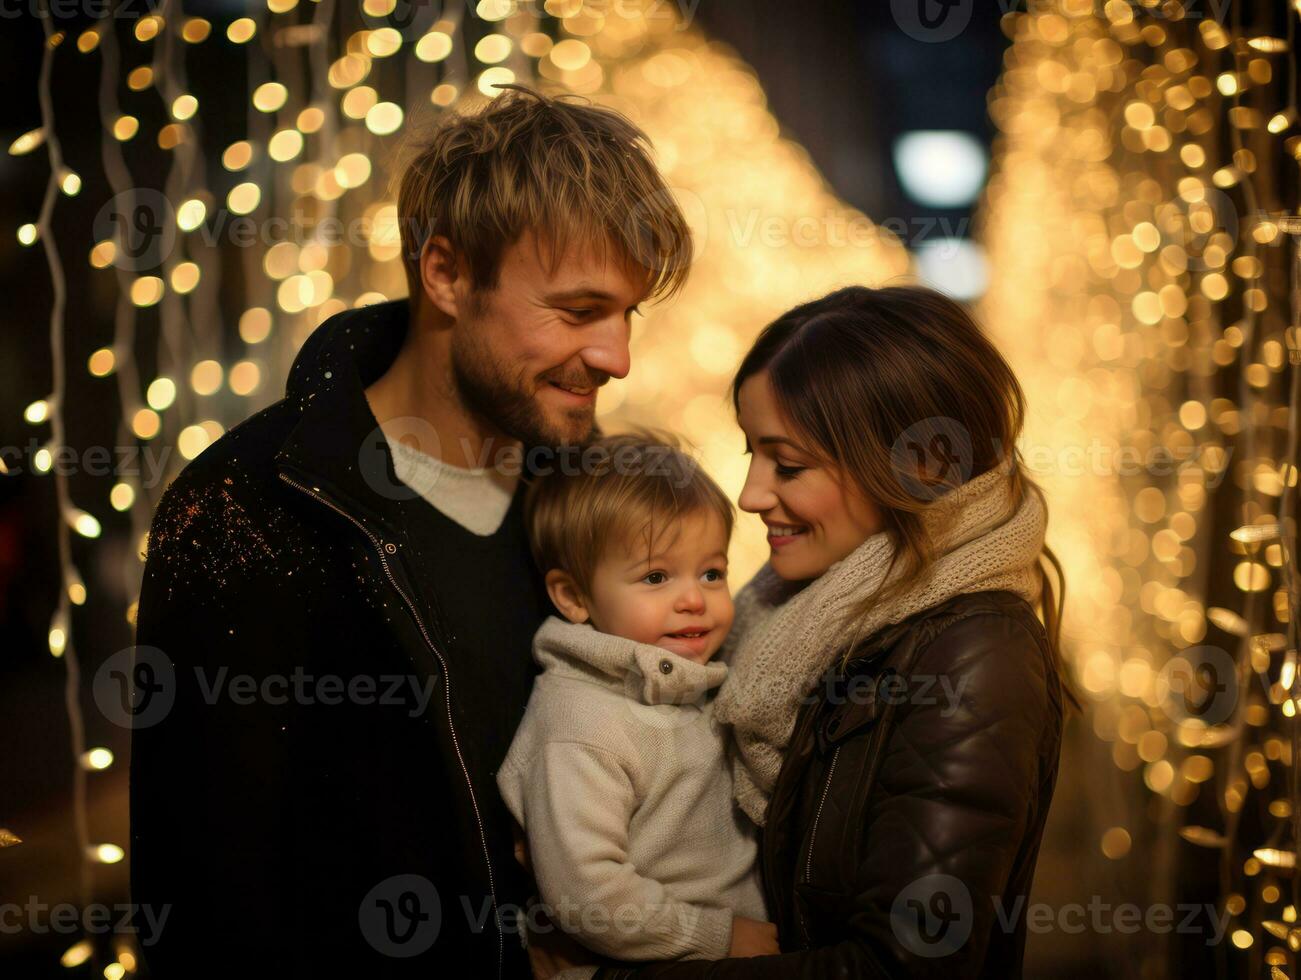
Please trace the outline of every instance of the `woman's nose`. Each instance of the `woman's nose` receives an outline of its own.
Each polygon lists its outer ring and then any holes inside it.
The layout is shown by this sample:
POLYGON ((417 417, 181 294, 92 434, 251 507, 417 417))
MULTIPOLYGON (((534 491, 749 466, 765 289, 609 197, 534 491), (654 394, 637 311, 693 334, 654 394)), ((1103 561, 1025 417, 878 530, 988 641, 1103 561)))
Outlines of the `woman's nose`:
POLYGON ((761 513, 772 508, 776 505, 776 497, 764 483, 757 471, 756 460, 752 457, 751 462, 744 485, 738 499, 738 505, 741 510, 752 513, 761 513))

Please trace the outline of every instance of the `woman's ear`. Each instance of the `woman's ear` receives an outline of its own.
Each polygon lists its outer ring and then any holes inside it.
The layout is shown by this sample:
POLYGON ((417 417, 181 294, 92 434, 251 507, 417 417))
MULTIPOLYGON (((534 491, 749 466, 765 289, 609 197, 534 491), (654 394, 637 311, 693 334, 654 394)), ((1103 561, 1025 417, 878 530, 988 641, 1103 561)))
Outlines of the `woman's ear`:
POLYGON ((572 623, 582 623, 588 621, 590 614, 587 601, 572 576, 560 569, 550 569, 545 576, 545 582, 548 593, 555 607, 572 623))
POLYGON ((453 320, 457 319, 459 306, 457 295, 458 278, 461 274, 458 259, 448 239, 443 236, 431 236, 422 246, 418 266, 422 291, 434 307, 453 320))

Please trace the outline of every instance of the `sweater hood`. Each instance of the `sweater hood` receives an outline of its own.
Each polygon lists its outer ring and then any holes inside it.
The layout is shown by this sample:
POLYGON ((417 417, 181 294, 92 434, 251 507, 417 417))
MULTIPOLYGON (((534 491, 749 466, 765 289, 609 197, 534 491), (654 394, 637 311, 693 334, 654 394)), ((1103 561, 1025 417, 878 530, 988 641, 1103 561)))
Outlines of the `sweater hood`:
POLYGON ((535 634, 533 645, 534 658, 545 670, 580 677, 618 691, 644 704, 691 704, 702 700, 710 690, 718 687, 727 675, 727 666, 716 660, 701 664, 657 646, 598 631, 589 623, 572 623, 551 614, 535 634))

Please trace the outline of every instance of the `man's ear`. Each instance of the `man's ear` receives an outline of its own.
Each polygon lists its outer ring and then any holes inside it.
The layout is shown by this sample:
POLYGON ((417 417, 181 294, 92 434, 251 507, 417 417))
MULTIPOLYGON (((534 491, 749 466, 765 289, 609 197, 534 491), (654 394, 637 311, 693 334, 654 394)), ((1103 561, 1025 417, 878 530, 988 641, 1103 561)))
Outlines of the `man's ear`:
POLYGON ((446 236, 431 236, 422 246, 419 262, 420 282, 424 295, 436 308, 452 319, 457 319, 459 307, 457 293, 458 281, 462 274, 458 258, 446 236))
POLYGON ((556 607, 571 623, 582 623, 587 621, 590 617, 587 601, 571 575, 559 569, 550 569, 545 576, 545 583, 549 596, 556 607))

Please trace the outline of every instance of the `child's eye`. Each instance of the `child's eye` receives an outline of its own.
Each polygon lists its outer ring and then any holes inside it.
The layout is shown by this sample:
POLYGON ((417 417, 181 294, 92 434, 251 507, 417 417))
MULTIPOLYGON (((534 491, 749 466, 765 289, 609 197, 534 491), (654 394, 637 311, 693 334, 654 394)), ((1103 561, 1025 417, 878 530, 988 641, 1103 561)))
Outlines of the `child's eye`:
POLYGON ((662 571, 653 571, 644 577, 642 581, 647 584, 656 585, 661 584, 667 580, 667 576, 662 571))
POLYGON ((712 578, 708 578, 708 581, 715 582, 726 580, 726 570, 717 568, 713 568, 708 570, 704 573, 706 577, 713 576, 712 578))

